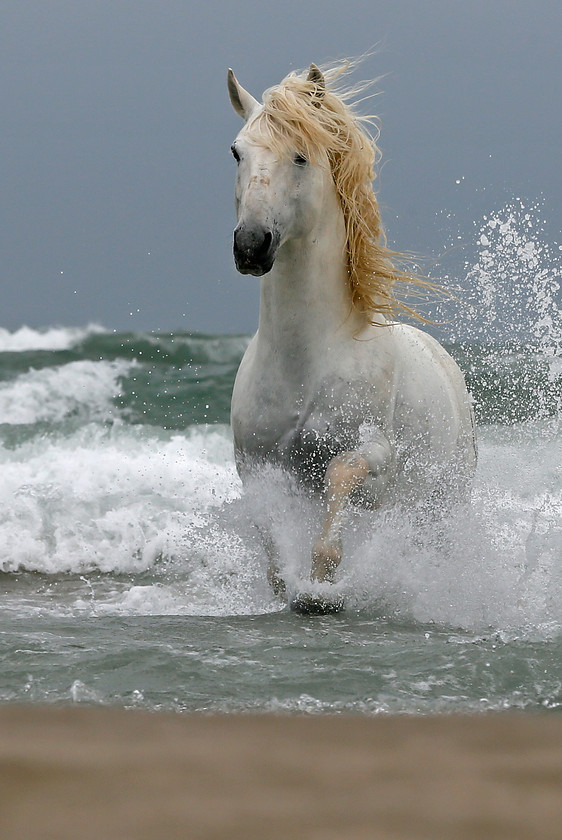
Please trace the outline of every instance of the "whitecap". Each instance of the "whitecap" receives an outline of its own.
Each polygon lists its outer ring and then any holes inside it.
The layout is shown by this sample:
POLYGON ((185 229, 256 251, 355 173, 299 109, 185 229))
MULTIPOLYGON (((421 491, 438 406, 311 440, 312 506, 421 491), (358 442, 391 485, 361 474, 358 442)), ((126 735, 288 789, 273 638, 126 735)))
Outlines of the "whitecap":
POLYGON ((0 423, 14 425, 31 424, 39 422, 57 423, 70 416, 78 416, 82 419, 104 421, 113 419, 118 415, 112 399, 120 392, 119 378, 126 375, 135 363, 121 360, 96 362, 85 360, 72 362, 60 366, 29 370, 14 379, 0 383, 0 423))
POLYGON ((91 324, 85 327, 54 327, 43 329, 34 329, 24 325, 12 332, 0 327, 0 352, 20 352, 40 350, 51 351, 67 350, 79 344, 92 335, 103 334, 107 332, 101 325, 91 324))
POLYGON ((181 558, 187 551, 186 538, 197 527, 205 529, 204 513, 240 496, 240 484, 231 458, 224 464, 224 451, 231 453, 232 445, 225 428, 171 435, 144 427, 106 427, 90 424, 65 437, 37 437, 13 449, 0 449, 1 472, 0 489, 0 571, 36 571, 51 574, 93 572, 131 573, 148 569, 161 558, 181 558))

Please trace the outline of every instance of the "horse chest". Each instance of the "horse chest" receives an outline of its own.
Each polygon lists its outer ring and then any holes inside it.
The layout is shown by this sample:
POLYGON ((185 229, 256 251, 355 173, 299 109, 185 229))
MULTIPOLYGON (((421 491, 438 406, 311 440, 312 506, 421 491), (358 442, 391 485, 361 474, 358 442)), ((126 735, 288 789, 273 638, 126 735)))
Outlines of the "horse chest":
POLYGON ((367 397, 371 389, 364 383, 355 383, 332 377, 310 387, 287 388, 286 384, 263 380, 247 390, 243 401, 238 396, 234 404, 232 421, 239 465, 243 471, 255 464, 270 463, 279 465, 299 475, 304 482, 315 487, 320 485, 330 460, 341 452, 357 448, 361 428, 371 415, 367 397))

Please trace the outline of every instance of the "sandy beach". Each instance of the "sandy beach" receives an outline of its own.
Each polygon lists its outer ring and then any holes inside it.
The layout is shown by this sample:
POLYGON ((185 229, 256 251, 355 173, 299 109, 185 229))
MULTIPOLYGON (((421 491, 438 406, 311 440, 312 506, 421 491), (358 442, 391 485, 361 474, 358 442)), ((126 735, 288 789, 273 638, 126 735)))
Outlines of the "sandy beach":
POLYGON ((5 840, 160 840, 179 838, 219 840, 311 838, 356 840, 422 838, 429 840, 556 840, 562 837, 562 716, 507 715, 419 717, 393 716, 377 717, 178 716, 87 707, 6 706, 0 709, 0 836, 5 840))

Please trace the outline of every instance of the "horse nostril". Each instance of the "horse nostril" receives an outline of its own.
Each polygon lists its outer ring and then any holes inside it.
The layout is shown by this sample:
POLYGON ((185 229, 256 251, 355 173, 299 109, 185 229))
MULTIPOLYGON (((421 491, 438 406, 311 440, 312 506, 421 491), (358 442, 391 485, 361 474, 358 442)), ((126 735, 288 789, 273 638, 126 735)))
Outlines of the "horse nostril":
POLYGON ((264 235, 262 244, 259 249, 262 254, 267 254, 270 249, 272 242, 273 237, 271 232, 267 231, 264 235))

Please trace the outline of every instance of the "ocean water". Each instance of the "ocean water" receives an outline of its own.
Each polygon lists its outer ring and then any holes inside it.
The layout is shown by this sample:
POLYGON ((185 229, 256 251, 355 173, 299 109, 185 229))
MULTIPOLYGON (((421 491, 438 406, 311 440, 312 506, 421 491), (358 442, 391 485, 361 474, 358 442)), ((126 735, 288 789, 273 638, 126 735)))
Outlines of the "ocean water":
POLYGON ((101 327, 0 330, 0 701, 106 704, 187 712, 240 711, 398 713, 503 710, 556 710, 562 708, 562 336, 559 249, 541 242, 536 214, 517 202, 477 225, 478 257, 465 267, 463 305, 441 334, 464 371, 474 399, 478 423, 479 463, 471 505, 451 517, 446 544, 395 512, 351 512, 345 538, 345 558, 338 573, 338 587, 346 597, 347 611, 331 618, 292 615, 266 584, 266 559, 252 522, 256 512, 267 516, 277 534, 290 591, 304 579, 319 511, 299 494, 279 497, 274 476, 255 493, 244 494, 234 466, 229 419, 230 394, 237 366, 250 337, 112 332, 101 327))

